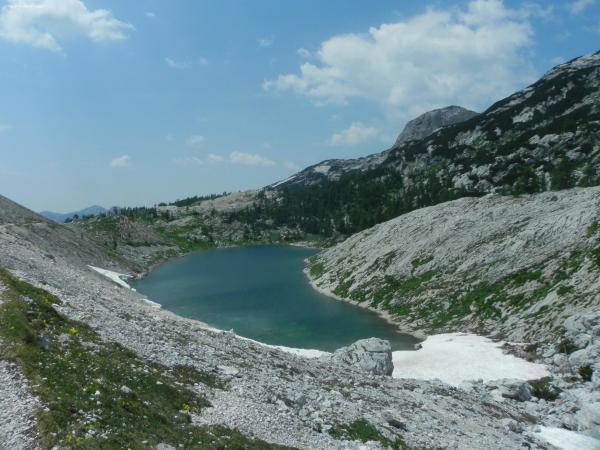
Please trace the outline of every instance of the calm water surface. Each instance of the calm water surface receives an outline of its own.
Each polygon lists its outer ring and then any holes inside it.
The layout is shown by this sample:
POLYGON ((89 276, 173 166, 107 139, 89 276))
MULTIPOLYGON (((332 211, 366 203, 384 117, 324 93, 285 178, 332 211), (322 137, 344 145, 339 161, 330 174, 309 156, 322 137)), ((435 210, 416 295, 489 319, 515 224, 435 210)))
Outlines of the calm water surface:
POLYGON ((176 314, 201 321, 217 328, 228 330, 232 329, 239 335, 270 344, 301 348, 309 348, 331 351, 360 339, 373 336, 389 340, 394 350, 411 349, 417 341, 413 337, 397 333, 395 328, 370 311, 326 297, 312 289, 302 271, 304 264, 303 260, 316 252, 310 249, 282 246, 261 246, 212 250, 196 253, 170 261, 158 267, 141 280, 131 283, 137 290, 176 314))

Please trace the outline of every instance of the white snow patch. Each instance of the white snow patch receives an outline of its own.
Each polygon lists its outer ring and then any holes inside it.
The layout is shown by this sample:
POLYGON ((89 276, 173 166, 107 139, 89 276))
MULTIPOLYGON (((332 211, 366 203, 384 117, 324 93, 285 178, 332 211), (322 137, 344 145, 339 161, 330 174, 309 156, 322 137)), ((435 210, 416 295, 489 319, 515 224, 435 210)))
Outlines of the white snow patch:
POLYGON ((316 167, 312 170, 315 172, 320 173, 324 175, 327 175, 331 167, 327 165, 321 165, 316 167))
POLYGON ((540 431, 535 433, 537 437, 554 446, 562 450, 600 450, 600 440, 580 434, 576 432, 560 428, 548 427, 540 426, 540 431))
POLYGON ((132 289, 129 284, 124 281, 123 278, 129 278, 129 275, 122 274, 112 271, 96 267, 90 265, 88 267, 116 283, 119 285, 128 289, 132 289))
MULTIPOLYGON (((243 340, 252 342, 268 348, 277 349, 282 351, 288 353, 303 357, 310 358, 317 358, 330 353, 324 351, 313 349, 305 349, 286 347, 284 346, 272 345, 261 342, 248 338, 242 336, 236 335, 236 337, 243 340)), ((224 331, 220 330, 213 328, 213 330, 218 331, 224 331)))
MULTIPOLYGON (((154 308, 158 309, 162 308, 162 305, 160 304, 145 298, 143 299, 142 299, 145 303, 154 308)), ((135 292, 135 289, 131 289, 134 290, 135 292)))
POLYGON ((466 381, 480 380, 489 381, 507 378, 524 380, 537 379, 550 375, 545 366, 529 362, 503 352, 501 348, 503 342, 494 342, 486 337, 470 334, 450 333, 429 336, 422 344, 422 349, 415 351, 393 351, 394 370, 392 376, 396 378, 409 378, 425 380, 438 379, 450 385, 457 386, 466 381))
POLYGON ((299 356, 309 358, 317 358, 326 355, 331 354, 324 351, 313 349, 305 349, 293 348, 282 346, 276 346, 265 344, 261 344, 273 348, 278 349, 287 353, 293 354, 299 356))
POLYGON ((270 186, 270 187, 274 188, 279 186, 295 178, 296 176, 297 175, 293 175, 285 179, 275 183, 270 186))

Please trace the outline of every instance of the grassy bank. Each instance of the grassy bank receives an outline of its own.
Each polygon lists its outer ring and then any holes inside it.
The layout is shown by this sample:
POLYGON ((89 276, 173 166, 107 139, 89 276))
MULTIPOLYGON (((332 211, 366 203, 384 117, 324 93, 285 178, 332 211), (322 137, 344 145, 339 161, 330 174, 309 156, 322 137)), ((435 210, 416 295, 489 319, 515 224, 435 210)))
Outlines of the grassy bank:
POLYGON ((17 279, 7 271, 0 268, 0 283, 5 286, 0 307, 0 334, 3 344, 0 348, 0 357, 16 362, 45 407, 36 413, 41 448, 58 446, 62 448, 109 449, 149 449, 160 443, 187 448, 259 449, 280 448, 258 440, 247 438, 235 430, 219 427, 202 427, 191 425, 191 415, 211 405, 207 399, 193 390, 194 383, 201 383, 213 389, 225 389, 225 385, 212 375, 187 366, 167 367, 146 361, 134 353, 117 344, 103 341, 93 330, 83 323, 67 319, 54 308, 61 301, 49 293, 17 279))

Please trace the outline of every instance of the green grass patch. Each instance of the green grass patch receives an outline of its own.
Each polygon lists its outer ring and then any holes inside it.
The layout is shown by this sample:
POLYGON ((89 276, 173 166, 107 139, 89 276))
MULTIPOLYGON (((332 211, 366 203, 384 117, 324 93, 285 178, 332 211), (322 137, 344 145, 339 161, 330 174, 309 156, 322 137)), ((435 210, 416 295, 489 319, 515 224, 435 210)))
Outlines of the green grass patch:
POLYGON ((409 446, 399 437, 392 441, 381 434, 376 427, 364 419, 358 419, 353 422, 348 424, 336 424, 329 432, 334 438, 342 440, 358 440, 363 442, 376 441, 387 447, 397 450, 410 450, 409 446))
POLYGON ((38 396, 46 407, 36 413, 41 448, 112 449, 149 449, 162 442, 185 448, 261 449, 274 447, 264 442, 247 438, 236 431, 222 427, 198 427, 191 424, 190 414, 210 405, 204 397, 189 388, 194 383, 203 383, 213 387, 222 387, 221 382, 212 376, 187 366, 167 367, 146 361, 119 344, 104 341, 86 324, 68 319, 53 308, 60 300, 45 291, 18 280, 7 271, 0 268, 0 282, 8 288, 2 295, 3 303, 0 307, 0 335, 4 344, 0 349, 0 357, 16 362, 30 383, 34 395, 38 396))
POLYGON ((348 281, 343 281, 338 284, 333 291, 334 294, 342 298, 346 299, 350 297, 350 292, 349 290, 352 285, 352 280, 346 280, 348 281))
POLYGON ((589 238, 593 237, 598 231, 599 229, 600 228, 598 223, 596 222, 594 222, 587 228, 586 233, 586 237, 589 238))
POLYGON ((417 276, 406 279, 398 279, 392 276, 384 276, 383 285, 374 292, 372 305, 376 306, 382 303, 386 306, 390 305, 391 300, 396 299, 400 301, 413 297, 423 292, 427 283, 432 280, 437 272, 429 271, 417 276))
POLYGON ((557 290, 557 294, 560 296, 566 295, 566 294, 574 290, 573 286, 569 286, 561 285, 557 290))
POLYGON ((326 270, 324 264, 321 262, 314 262, 316 263, 311 263, 309 267, 309 272, 312 278, 318 278, 322 276, 326 270))
POLYGON ((516 274, 511 277, 513 282, 516 287, 520 287, 527 283, 531 281, 540 281, 542 274, 541 270, 537 270, 529 272, 525 271, 526 272, 520 272, 516 274))
POLYGON ((539 399, 543 399, 547 401, 552 401, 556 400, 562 391, 558 388, 552 385, 550 377, 546 377, 538 380, 529 381, 529 383, 533 389, 533 395, 539 399))
POLYGON ((430 255, 422 257, 413 259, 411 262, 412 267, 415 269, 426 264, 434 259, 433 255, 430 255))
POLYGON ((578 370, 578 372, 581 377, 584 381, 590 381, 592 380, 593 370, 591 366, 589 365, 584 365, 586 366, 581 366, 578 370))
POLYGON ((573 341, 568 338, 564 338, 556 344, 555 348, 558 352, 566 354, 571 354, 577 350, 578 350, 577 346, 575 345, 573 341))
POLYGON ((598 248, 593 249, 590 254, 593 262, 598 270, 600 270, 600 247, 596 247, 598 248))

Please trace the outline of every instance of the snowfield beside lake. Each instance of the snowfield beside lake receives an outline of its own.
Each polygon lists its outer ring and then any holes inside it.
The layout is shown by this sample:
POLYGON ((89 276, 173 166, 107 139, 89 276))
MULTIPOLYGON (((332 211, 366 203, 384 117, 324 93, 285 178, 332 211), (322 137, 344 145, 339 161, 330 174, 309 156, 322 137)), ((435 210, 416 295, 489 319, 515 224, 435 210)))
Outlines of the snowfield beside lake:
POLYGON ((537 379, 550 375, 547 370, 542 364, 536 364, 503 352, 501 348, 503 342, 495 342, 485 337, 472 334, 452 333, 429 336, 422 344, 422 349, 415 351, 399 351, 393 352, 394 371, 392 377, 397 378, 413 378, 423 380, 429 380, 438 379, 450 385, 457 386, 466 381, 482 380, 489 381, 507 378, 525 380, 537 379))
MULTIPOLYGON (((449 333, 429 336, 422 344, 422 348, 415 351, 396 351, 392 353, 392 357, 394 365, 393 378, 403 378, 423 380, 431 380, 438 379, 452 386, 459 386, 462 382, 480 380, 487 381, 503 379, 510 379, 529 380, 542 378, 550 375, 546 368, 540 364, 536 364, 503 352, 501 348, 503 342, 495 342, 485 337, 473 334, 455 333, 449 333)), ((316 358, 329 353, 317 350, 299 349, 278 346, 268 346, 293 354, 310 358, 316 358)))
POLYGON ((127 275, 104 269, 96 267, 90 265, 88 267, 119 285, 128 289, 132 289, 129 284, 122 279, 128 277, 127 275))
POLYGON ((547 427, 541 426, 539 432, 536 432, 539 438, 562 450, 600 450, 600 440, 561 428, 547 427))

